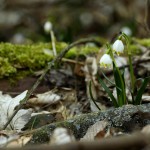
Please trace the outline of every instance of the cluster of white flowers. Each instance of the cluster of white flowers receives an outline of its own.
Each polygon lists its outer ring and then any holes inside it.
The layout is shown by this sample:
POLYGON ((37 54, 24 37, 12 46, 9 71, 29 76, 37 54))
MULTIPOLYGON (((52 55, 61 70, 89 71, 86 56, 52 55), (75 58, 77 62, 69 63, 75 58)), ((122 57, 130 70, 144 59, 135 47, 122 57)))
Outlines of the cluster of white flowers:
MULTIPOLYGON (((123 53, 124 49, 124 45, 122 41, 118 39, 119 40, 116 40, 112 46, 112 48, 113 52, 114 52, 118 55, 122 53, 123 53)), ((99 64, 100 62, 100 66, 103 67, 107 68, 105 67, 111 67, 112 65, 112 61, 113 63, 111 56, 108 54, 104 54, 101 58, 99 64)))

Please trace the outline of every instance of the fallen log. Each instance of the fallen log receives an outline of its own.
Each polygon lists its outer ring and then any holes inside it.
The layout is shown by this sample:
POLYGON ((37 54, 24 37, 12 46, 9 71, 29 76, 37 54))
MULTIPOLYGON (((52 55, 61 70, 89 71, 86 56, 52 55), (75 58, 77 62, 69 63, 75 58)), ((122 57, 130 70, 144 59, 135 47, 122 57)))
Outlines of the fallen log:
POLYGON ((143 127, 148 124, 150 124, 150 102, 149 104, 137 105, 138 106, 130 105, 126 105, 122 107, 116 108, 112 108, 106 111, 86 114, 77 116, 71 119, 64 121, 50 124, 42 127, 35 130, 29 131, 28 134, 32 134, 33 135, 31 139, 28 143, 27 145, 32 144, 38 144, 45 143, 49 142, 49 141, 54 129, 58 127, 64 127, 72 131, 73 134, 77 140, 78 140, 84 136, 88 128, 92 125, 98 121, 107 120, 109 128, 110 127, 114 127, 119 129, 126 133, 130 133, 131 132, 140 130, 143 127))

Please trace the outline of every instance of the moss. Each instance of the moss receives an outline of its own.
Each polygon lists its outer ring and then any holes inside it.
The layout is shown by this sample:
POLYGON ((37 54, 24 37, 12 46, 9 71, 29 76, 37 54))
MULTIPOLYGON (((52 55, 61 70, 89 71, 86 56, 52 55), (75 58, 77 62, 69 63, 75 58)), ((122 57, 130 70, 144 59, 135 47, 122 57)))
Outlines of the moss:
MULTIPOLYGON (((53 55, 51 43, 36 43, 28 45, 16 45, 8 43, 0 43, 0 78, 8 77, 13 76, 18 76, 19 72, 23 70, 27 70, 28 72, 29 73, 42 69, 47 65, 47 63, 53 59, 53 55)), ((95 45, 88 43, 90 44, 82 45, 73 48, 67 53, 65 57, 70 58, 74 58, 78 55, 79 56, 84 56, 88 54, 94 54, 98 52, 99 48, 95 45)), ((67 44, 63 42, 56 42, 56 48, 58 53, 59 53, 69 44, 67 44)), ((150 46, 150 39, 135 39, 136 41, 145 46, 150 46)), ((140 49, 134 44, 133 44, 129 47, 134 54, 138 54, 140 53, 140 49)), ((105 44, 105 41, 101 39, 98 40, 103 44, 104 42, 105 44)))
POLYGON ((4 58, 0 57, 0 78, 4 77, 2 76, 7 76, 5 77, 10 76, 16 73, 16 68, 13 67, 8 60, 8 58, 4 58))
POLYGON ((34 144, 47 143, 49 142, 49 134, 46 129, 42 128, 44 129, 40 129, 42 130, 36 132, 33 136, 31 140, 28 144, 34 144))
POLYGON ((98 53, 99 49, 99 48, 95 46, 96 47, 84 46, 86 47, 80 46, 79 47, 75 47, 70 50, 66 55, 65 57, 69 58, 73 58, 78 55, 79 56, 85 55, 84 56, 88 54, 98 53))
POLYGON ((44 126, 38 130, 35 131, 32 138, 29 142, 28 144, 37 144, 44 143, 49 141, 54 129, 58 127, 62 127, 66 128, 72 132, 76 139, 79 139, 84 136, 89 126, 91 126, 95 121, 100 119, 100 120, 104 119, 104 114, 103 112, 99 112, 97 113, 87 114, 80 116, 76 116, 75 118, 60 122, 54 123, 44 126), (102 115, 98 117, 99 114, 101 114, 102 115), (42 138, 43 137, 45 138, 42 138))
POLYGON ((130 105, 125 105, 122 107, 116 108, 112 108, 102 112, 100 112, 85 114, 77 116, 71 119, 60 122, 53 123, 42 127, 32 132, 33 136, 31 140, 30 140, 28 144, 39 143, 37 144, 48 142, 50 137, 53 132, 54 129, 58 127, 64 127, 72 131, 76 139, 79 139, 83 137, 86 133, 89 127, 94 124, 98 121, 102 121, 104 120, 108 122, 108 127, 114 127, 126 133, 135 131, 135 129, 137 129, 142 130, 140 129, 150 123, 150 116, 149 118, 150 112, 150 102, 149 104, 137 105, 138 106, 130 105))
POLYGON ((134 39, 136 42, 146 47, 150 47, 150 38, 146 38, 142 39, 134 39))
POLYGON ((133 44, 129 46, 129 50, 130 49, 132 54, 137 54, 137 55, 141 54, 141 52, 140 48, 135 45, 134 46, 133 44))
MULTIPOLYGON (((14 75, 15 77, 17 73, 17 77, 19 72, 23 70, 31 70, 33 71, 38 70, 44 68, 47 64, 47 63, 53 59, 52 47, 50 43, 37 43, 29 45, 16 45, 8 43, 0 43, 0 78, 6 77, 14 75)), ((94 48, 81 46, 80 47, 72 48, 71 51, 68 52, 66 56, 68 58, 74 58, 77 54, 78 53, 79 55, 83 55, 96 52, 98 51, 98 48, 96 47, 92 47, 94 48), (80 49, 80 51, 77 51, 77 49, 80 49)), ((57 42, 56 44, 56 48, 58 53, 67 46, 67 44, 63 42, 57 42)))
MULTIPOLYGON (((47 43, 38 43, 30 45, 15 45, 8 43, 0 43, 0 78, 18 74, 18 71, 23 70, 36 70, 41 69, 47 65, 47 63, 53 59, 52 51, 51 48, 51 44, 47 43), (50 49, 48 50, 52 52, 48 54, 46 52, 45 54, 45 49, 50 49)), ((66 45, 66 43, 62 43, 64 42, 60 43, 57 43, 56 47, 58 51, 59 51, 65 47, 66 45)))

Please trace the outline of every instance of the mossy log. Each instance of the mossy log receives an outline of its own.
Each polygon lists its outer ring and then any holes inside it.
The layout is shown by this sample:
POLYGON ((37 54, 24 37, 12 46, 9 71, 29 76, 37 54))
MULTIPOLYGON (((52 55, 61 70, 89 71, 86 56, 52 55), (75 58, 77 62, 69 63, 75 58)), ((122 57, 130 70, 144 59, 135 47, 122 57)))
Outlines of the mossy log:
MULTIPOLYGON (((18 72, 24 70, 25 70, 31 73, 36 70, 39 70, 44 68, 47 64, 49 62, 53 59, 53 54, 52 47, 51 43, 38 43, 27 45, 16 45, 8 43, 0 43, 0 78, 8 77, 12 76, 16 76, 16 73, 18 76, 18 72)), ((85 45, 87 46, 82 46, 73 48, 66 54, 65 58, 73 58, 78 55, 78 56, 83 55, 89 54, 96 53, 99 51, 99 47, 95 46, 91 46, 85 45)), ((63 42, 56 42, 56 47, 57 53, 58 53, 66 47, 69 45, 63 42)))
POLYGON ((28 144, 39 144, 48 142, 53 131, 56 127, 64 127, 72 131, 77 140, 78 139, 82 138, 85 134, 88 128, 92 125, 98 121, 107 120, 108 122, 108 127, 115 127, 127 133, 130 132, 137 130, 139 130, 144 126, 148 124, 150 124, 150 102, 149 104, 145 104, 136 106, 132 105, 126 105, 122 107, 118 108, 113 108, 103 112, 90 113, 88 114, 80 115, 74 118, 64 121, 50 124, 42 127, 36 130, 32 130, 31 133, 33 134, 32 138, 29 142, 28 144))
MULTIPOLYGON (((18 45, 7 43, 0 43, 0 78, 8 77, 13 76, 19 76, 20 70, 22 71, 25 70, 31 73, 36 70, 39 70, 45 67, 53 58, 52 46, 51 43, 38 43, 22 45, 18 45)), ((100 48, 96 46, 98 45, 89 44, 85 44, 87 45, 80 45, 80 47, 75 47, 70 50, 69 51, 65 56, 65 58, 74 58, 81 55, 84 56, 88 54, 98 53, 99 49, 100 48)), ((139 53, 140 52, 140 48, 135 44, 138 43, 146 47, 150 47, 150 39, 133 39, 133 41, 130 46, 131 51, 135 53, 139 53)), ((63 42, 56 42, 56 47, 57 53, 58 53, 68 46, 68 44, 63 42)), ((106 42, 107 41, 102 38, 98 38, 97 40, 99 43, 99 45, 102 45, 106 43, 106 42)))

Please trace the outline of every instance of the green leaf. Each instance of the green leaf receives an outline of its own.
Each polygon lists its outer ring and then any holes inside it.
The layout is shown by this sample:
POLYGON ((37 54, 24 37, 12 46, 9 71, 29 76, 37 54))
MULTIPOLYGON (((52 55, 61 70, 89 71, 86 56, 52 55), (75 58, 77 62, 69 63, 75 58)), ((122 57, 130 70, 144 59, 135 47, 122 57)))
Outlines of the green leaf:
POLYGON ((98 109, 99 110, 101 110, 95 101, 95 100, 92 93, 91 85, 91 81, 90 80, 89 87, 89 91, 91 99, 95 105, 98 109))
POLYGON ((135 94, 136 96, 135 92, 136 94, 135 80, 134 71, 132 63, 131 53, 128 53, 129 65, 130 72, 131 84, 131 89, 130 93, 131 91, 132 100, 132 104, 135 104, 135 94))
POLYGON ((125 104, 125 100, 124 93, 125 95, 124 91, 125 93, 124 78, 123 80, 124 76, 123 77, 120 71, 113 62, 113 69, 115 82, 117 87, 120 87, 118 88, 122 90, 121 91, 116 88, 118 101, 119 106, 121 106, 125 104))
POLYGON ((125 68, 124 68, 122 73, 121 74, 122 79, 123 83, 124 93, 122 93, 123 99, 124 100, 123 104, 127 104, 126 89, 125 80, 124 76, 125 68), (124 94, 124 95, 123 96, 123 94, 124 94))
POLYGON ((137 93, 135 100, 135 104, 137 105, 141 104, 142 96, 146 88, 146 87, 150 80, 150 76, 148 77, 146 77, 143 82, 140 88, 137 93))
POLYGON ((100 77, 98 75, 98 80, 99 82, 107 93, 111 99, 113 103, 113 104, 115 107, 119 107, 119 106, 116 99, 115 98, 109 89, 100 77))
POLYGON ((118 87, 117 87, 115 83, 114 83, 110 80, 109 79, 103 72, 104 71, 100 71, 102 72, 102 74, 107 81, 111 84, 117 88, 119 88, 117 89, 121 91, 122 90, 118 87))

